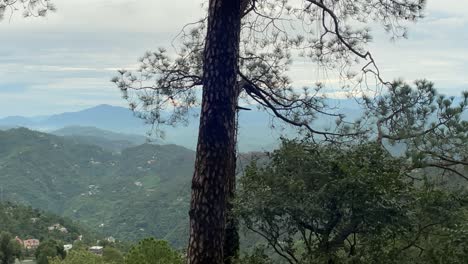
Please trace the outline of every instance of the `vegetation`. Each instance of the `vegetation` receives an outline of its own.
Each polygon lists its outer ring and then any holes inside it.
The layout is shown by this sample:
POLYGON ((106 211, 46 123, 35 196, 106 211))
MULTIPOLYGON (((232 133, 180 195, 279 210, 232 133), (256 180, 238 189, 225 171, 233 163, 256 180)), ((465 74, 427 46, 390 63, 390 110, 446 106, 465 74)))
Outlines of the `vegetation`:
POLYGON ((148 238, 141 241, 131 249, 125 257, 125 263, 128 264, 180 264, 185 263, 179 253, 172 250, 169 245, 166 241, 158 240, 152 238, 148 238))
MULTIPOLYGON (((109 140, 87 135, 62 138, 23 129, 0 131, 0 168, 1 228, 25 236, 39 236, 43 241, 34 253, 38 264, 59 263, 182 263, 186 256, 188 264, 275 263, 465 263, 468 256, 467 191, 464 186, 440 185, 435 178, 468 180, 468 122, 461 117, 468 106, 468 91, 458 99, 438 95, 430 82, 416 80, 414 89, 401 81, 389 82, 384 79, 374 57, 366 48, 372 37, 368 23, 380 23, 393 39, 406 36, 405 23, 419 20, 424 14, 425 0, 360 0, 346 1, 328 0, 280 1, 258 0, 208 0, 206 17, 184 28, 175 43, 175 54, 162 49, 144 54, 137 74, 120 69, 118 76, 112 79, 134 112, 158 128, 160 124, 172 125, 188 121, 194 107, 201 107, 196 154, 177 146, 133 145, 128 141, 109 140), (262 164, 253 163, 248 167, 238 192, 236 181, 238 118, 242 103, 250 103, 303 133, 303 142, 287 141, 262 164), (301 89, 294 87, 287 73, 294 57, 309 58, 320 69, 335 69, 344 89, 354 95, 366 111, 361 120, 347 120, 344 112, 327 104, 323 83, 301 89), (178 247, 185 245, 184 233, 189 237, 187 254, 183 257, 164 240, 144 239, 124 254, 105 242, 103 256, 92 255, 84 242, 79 242, 67 258, 63 243, 84 233, 70 221, 24 207, 2 202, 4 198, 78 219, 106 234, 134 240, 150 234, 167 239, 178 247), (263 244, 239 258, 239 223, 258 236, 263 244), (337 120, 334 126, 323 130, 314 122, 321 117, 337 120), (190 207, 188 201, 188 175, 192 175, 190 207), (56 221, 60 231, 43 228, 56 221), (189 218, 188 228, 185 224, 187 210, 189 218)), ((0 20, 9 11, 24 10, 24 16, 44 16, 56 8, 47 0, 0 0, 0 20)), ((0 264, 10 264, 23 255, 11 233, 1 232, 0 237, 0 264)))
POLYGON ((64 259, 66 255, 63 244, 58 241, 50 239, 48 240, 42 241, 38 248, 35 251, 35 256, 37 264, 49 264, 49 259, 52 258, 57 258, 64 259))
POLYGON ((182 256, 176 251, 173 250, 166 241, 158 240, 151 238, 147 238, 134 245, 124 258, 122 253, 111 246, 105 246, 102 256, 90 252, 85 249, 73 249, 63 260, 61 257, 49 258, 49 264, 80 264, 84 263, 97 264, 171 264, 182 264, 183 262, 182 256))
POLYGON ((51 264, 81 264, 85 263, 94 264, 114 264, 114 262, 106 262, 102 257, 85 250, 73 250, 64 258, 66 259, 62 259, 59 257, 51 258, 48 263, 51 264))
POLYGON ((0 264, 11 264, 15 263, 15 260, 21 258, 22 256, 21 246, 19 244, 13 237, 10 233, 6 232, 1 232, 0 235, 0 264))
MULTIPOLYGON (((115 154, 95 146, 77 143, 73 140, 20 128, 0 132, 0 199, 28 205, 79 221, 84 225, 100 234, 127 241, 135 241, 150 236, 160 237, 170 241, 172 245, 178 248, 185 246, 186 242, 185 236, 188 232, 186 228, 189 193, 190 176, 193 172, 194 152, 175 145, 156 145, 146 144, 126 149, 120 154, 115 154)), ((6 230, 19 235, 33 235, 39 238, 46 235, 26 228, 35 228, 30 221, 35 216, 31 208, 27 216, 20 216, 21 222, 10 221, 0 222, 0 230, 3 225, 15 224, 18 228, 5 227, 6 230)), ((41 230, 46 230, 48 224, 54 224, 55 219, 36 225, 41 230)), ((56 237, 51 238, 69 241, 69 237, 56 237)), ((69 235, 77 235, 78 230, 71 229, 69 235)), ((64 226, 74 226, 67 222, 64 226)), ((90 235, 84 235, 85 239, 90 235)))
MULTIPOLYGON (((195 168, 192 183, 192 196, 190 210, 190 237, 188 249, 188 264, 229 263, 239 249, 236 219, 231 219, 232 201, 235 195, 237 130, 238 111, 246 109, 239 106, 241 101, 252 102, 259 108, 269 112, 283 122, 301 129, 322 140, 333 140, 338 136, 353 136, 361 132, 359 125, 356 130, 351 130, 343 125, 344 113, 336 111, 326 105, 322 93, 323 84, 317 84, 314 90, 309 87, 302 89, 293 88, 287 72, 294 56, 303 57, 317 63, 319 69, 335 69, 342 81, 350 83, 355 87, 364 86, 369 88, 367 80, 372 79, 379 86, 373 92, 382 87, 391 89, 391 84, 383 80, 376 62, 366 47, 372 38, 368 24, 372 22, 381 24, 392 37, 397 38, 406 35, 405 21, 416 21, 423 16, 425 0, 369 0, 341 1, 325 0, 319 1, 213 0, 208 2, 206 17, 182 29, 180 45, 175 50, 176 55, 173 59, 164 48, 146 53, 140 61, 141 65, 136 73, 123 70, 112 80, 130 103, 130 108, 151 123, 172 125, 187 120, 190 108, 201 105, 200 121, 195 168), (337 126, 330 131, 317 129, 312 122, 320 116, 332 116, 337 118, 337 126), (168 109, 174 110, 172 115, 161 114, 168 109), (352 67, 359 64, 357 72, 352 67)), ((343 88, 351 88, 345 84, 343 88)))
POLYGON ((124 258, 122 253, 117 249, 113 247, 108 246, 103 248, 103 254, 102 258, 104 262, 116 264, 123 264, 124 262, 124 258))
MULTIPOLYGON (((434 185, 426 175, 419 175, 424 181, 415 183, 404 169, 405 159, 392 157, 384 148, 374 143, 367 143, 344 148, 333 145, 322 146, 310 143, 284 142, 282 148, 272 154, 270 163, 265 166, 257 166, 255 162, 249 166, 241 180, 241 187, 238 194, 237 211, 243 223, 250 230, 261 236, 270 249, 274 251, 281 260, 290 263, 463 263, 468 255, 467 249, 468 217, 467 188, 456 190, 434 185)), ((264 263, 259 261, 268 261, 267 257, 257 251, 251 256, 246 257, 247 263, 264 263)))
POLYGON ((141 145, 147 142, 147 138, 143 136, 138 135, 122 134, 100 129, 92 127, 70 126, 51 132, 55 135, 62 136, 75 141, 76 143, 92 145, 98 146, 105 150, 113 152, 120 152, 125 149, 136 146, 141 145))
POLYGON ((98 235, 74 222, 69 219, 58 216, 54 214, 35 209, 28 206, 20 205, 8 202, 0 203, 0 230, 8 232, 24 240, 32 238, 41 240, 54 239, 70 243, 77 239, 81 234, 88 241, 98 237, 98 235), (58 223, 61 226, 66 228, 68 232, 62 232, 58 230, 49 231, 48 228, 58 223))

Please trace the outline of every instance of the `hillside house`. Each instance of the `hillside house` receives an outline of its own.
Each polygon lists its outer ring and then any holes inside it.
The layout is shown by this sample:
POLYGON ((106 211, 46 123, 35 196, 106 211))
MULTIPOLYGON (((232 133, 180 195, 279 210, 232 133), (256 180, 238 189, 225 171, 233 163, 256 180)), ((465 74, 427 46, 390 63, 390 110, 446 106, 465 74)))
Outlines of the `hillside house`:
POLYGON ((98 255, 102 255, 103 253, 103 247, 101 246, 93 246, 89 248, 89 250, 90 252, 95 254, 98 255))
POLYGON ((73 247, 73 245, 71 244, 66 244, 63 246, 65 251, 68 253, 68 251, 70 251, 73 247))
POLYGON ((40 241, 37 239, 28 239, 23 241, 24 248, 29 249, 35 249, 40 245, 40 241))

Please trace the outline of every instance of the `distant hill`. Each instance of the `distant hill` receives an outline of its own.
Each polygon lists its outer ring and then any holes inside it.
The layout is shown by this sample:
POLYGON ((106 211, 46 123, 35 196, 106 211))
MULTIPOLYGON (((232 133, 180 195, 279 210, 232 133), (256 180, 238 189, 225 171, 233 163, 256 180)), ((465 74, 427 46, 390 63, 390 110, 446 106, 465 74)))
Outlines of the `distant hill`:
POLYGON ((18 236, 22 239, 28 239, 33 238, 41 240, 50 238, 59 240, 70 243, 77 239, 81 235, 86 241, 92 241, 99 236, 76 223, 69 219, 58 216, 54 214, 22 205, 9 202, 0 202, 0 231, 6 231, 10 233, 14 236, 18 236), (58 230, 49 230, 49 227, 58 224, 62 227, 66 228, 66 232, 58 230))
MULTIPOLYGON (((50 132, 51 134, 64 137, 73 140, 78 143, 80 143, 99 146, 106 150, 109 150, 113 152, 119 152, 127 148, 147 143, 149 139, 145 136, 132 134, 126 134, 118 133, 93 127, 74 126, 70 126, 54 131, 50 132)), ((157 141, 152 140, 152 143, 157 143, 157 141)))
POLYGON ((147 129, 145 126, 143 121, 133 116, 133 112, 125 108, 107 105, 100 105, 82 111, 61 113, 56 115, 37 117, 25 117, 17 116, 0 119, 0 126, 19 127, 25 127, 49 131, 58 129, 69 126, 89 126, 116 131, 131 133, 131 132, 140 133, 147 129))
POLYGON ((72 139, 29 130, 24 128, 0 131, 0 185, 2 189, 2 197, 7 200, 50 211, 79 221, 86 225, 96 229, 106 235, 112 235, 120 239, 135 240, 150 236, 167 239, 175 246, 182 247, 186 242, 190 185, 194 161, 194 151, 175 145, 159 145, 145 144, 125 149, 119 155, 95 146, 80 143, 72 139))
POLYGON ((12 116, 1 119, 0 120, 0 126, 5 127, 11 127, 15 126, 19 127, 21 126, 25 127, 34 125, 35 123, 34 121, 26 117, 18 116, 12 116))
MULTIPOLYGON (((128 138, 121 138, 117 140, 111 136, 112 141, 124 140, 120 142, 104 142, 94 136, 107 137, 109 133, 101 130, 144 136, 151 130, 151 126, 147 124, 142 120, 134 116, 133 112, 126 108, 107 105, 100 105, 82 111, 63 113, 50 116, 32 117, 8 117, 0 120, 0 127, 27 127, 31 129, 43 131, 65 136, 73 136, 77 140, 84 143, 99 144, 103 147, 118 151, 129 146, 127 141, 134 142, 128 138), (86 129, 80 129, 79 133, 71 133, 77 126, 84 127, 94 127, 102 131, 92 129, 88 135, 86 129)), ((276 147, 280 136, 296 137, 296 132, 282 122, 272 122, 272 116, 268 113, 253 108, 249 111, 240 111, 239 120, 239 150, 243 152, 263 150, 270 150, 276 147), (287 129, 280 129, 283 125, 287 129)), ((198 125, 198 109, 194 109, 186 127, 182 125, 175 127, 161 127, 165 133, 165 138, 151 138, 158 143, 170 143, 180 145, 192 149, 196 148, 198 125)), ((338 107, 348 114, 349 119, 354 119, 360 115, 359 107, 354 100, 330 100, 330 105, 338 107)), ((334 125, 334 118, 321 118, 314 123, 316 127, 326 128, 334 125)))
POLYGON ((134 117, 133 112, 126 108, 107 105, 100 105, 95 107, 76 112, 60 113, 62 114, 53 115, 47 118, 40 123, 50 127, 62 127, 78 125, 83 126, 91 126, 106 129, 117 131, 128 132, 134 131, 139 133, 144 127, 144 122, 138 118, 134 117))

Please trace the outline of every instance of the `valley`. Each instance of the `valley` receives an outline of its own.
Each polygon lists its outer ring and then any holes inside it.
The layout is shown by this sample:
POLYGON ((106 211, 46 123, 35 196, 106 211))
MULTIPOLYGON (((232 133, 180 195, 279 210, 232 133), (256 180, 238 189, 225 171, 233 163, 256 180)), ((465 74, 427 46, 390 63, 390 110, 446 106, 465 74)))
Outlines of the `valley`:
POLYGON ((186 232, 187 210, 189 202, 189 189, 194 160, 194 151, 175 145, 166 145, 144 144, 127 148, 118 153, 93 145, 80 142, 76 138, 62 137, 22 128, 0 131, 0 186, 2 186, 2 200, 28 205, 71 218, 105 235, 124 240, 136 240, 146 237, 152 236, 170 241, 176 247, 182 247, 185 242, 186 232))

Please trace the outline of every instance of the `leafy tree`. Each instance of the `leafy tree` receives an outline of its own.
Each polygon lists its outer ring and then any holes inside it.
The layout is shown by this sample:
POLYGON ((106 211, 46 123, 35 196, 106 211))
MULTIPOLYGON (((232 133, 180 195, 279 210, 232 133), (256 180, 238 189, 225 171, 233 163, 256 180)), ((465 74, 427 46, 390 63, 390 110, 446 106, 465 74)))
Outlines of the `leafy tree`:
POLYGON ((268 255, 265 251, 265 248, 259 247, 255 247, 252 253, 249 253, 245 254, 237 260, 236 261, 235 263, 242 264, 273 264, 274 262, 270 259, 268 255))
POLYGON ((65 257, 67 258, 63 259, 59 257, 50 258, 49 260, 49 264, 84 264, 82 263, 91 264, 114 264, 114 262, 109 262, 104 261, 103 257, 101 257, 85 250, 73 250, 65 257))
POLYGON ((11 234, 7 232, 1 232, 0 235, 0 264, 11 264, 15 263, 16 258, 20 258, 22 257, 20 244, 14 239, 13 238, 11 234))
POLYGON ((448 192, 429 183, 419 186, 410 183, 403 165, 405 160, 391 156, 380 144, 368 143, 346 147, 334 145, 322 146, 292 142, 284 142, 282 148, 271 155, 271 163, 263 167, 252 164, 241 179, 237 211, 247 228, 260 235, 279 256, 289 263, 461 263, 468 256, 464 250, 467 229, 465 223, 467 219, 466 193, 448 192), (453 250, 446 250, 448 244, 453 245, 453 250), (433 242, 447 240, 441 244, 433 242))
POLYGON ((136 74, 123 70, 112 80, 130 102, 131 107, 136 113, 154 124, 175 124, 180 121, 186 121, 192 107, 201 106, 201 111, 195 171, 192 183, 192 197, 190 213, 190 237, 188 251, 189 263, 222 263, 225 254, 227 263, 238 249, 235 223, 225 211, 230 209, 235 186, 235 170, 237 123, 238 104, 240 99, 252 102, 288 124, 301 128, 308 132, 325 139, 351 133, 344 131, 321 131, 314 128, 312 123, 319 115, 332 116, 342 119, 342 115, 331 110, 319 95, 322 85, 318 85, 315 89, 294 89, 286 73, 294 55, 303 56, 317 63, 321 69, 337 69, 343 80, 356 80, 361 83, 370 74, 380 83, 385 83, 370 52, 365 50, 365 46, 371 40, 370 29, 357 26, 372 21, 380 22, 393 37, 404 36, 406 32, 400 21, 414 21, 421 18, 425 0, 361 0, 345 1, 325 0, 283 1, 261 0, 210 0, 207 7, 207 17, 201 20, 189 31, 182 30, 181 44, 175 59, 171 58, 165 49, 146 53, 141 60, 141 68, 136 74), (363 61, 360 75, 353 72, 352 67, 357 60, 363 61), (198 97, 198 88, 202 88, 202 101, 198 97), (169 116, 166 111, 173 111, 169 116))
POLYGON ((50 239, 42 242, 36 250, 35 255, 37 264, 47 264, 49 263, 49 259, 59 257, 57 258, 64 259, 66 255, 66 253, 64 249, 63 244, 55 240, 50 239))
POLYGON ((55 6, 52 4, 51 0, 0 0, 0 20, 4 18, 5 15, 12 15, 15 11, 22 10, 24 17, 42 17, 46 16, 50 12, 52 12, 56 10, 55 6))
POLYGON ((124 262, 124 258, 121 252, 115 248, 113 247, 108 247, 110 246, 103 248, 103 255, 102 257, 105 262, 110 263, 119 264, 123 264, 124 262))
POLYGON ((166 241, 158 240, 153 238, 149 238, 141 241, 131 249, 125 257, 125 263, 128 264, 182 264, 183 260, 179 253, 171 249, 169 245, 166 241))

